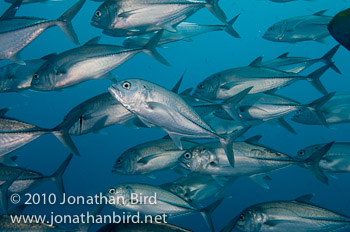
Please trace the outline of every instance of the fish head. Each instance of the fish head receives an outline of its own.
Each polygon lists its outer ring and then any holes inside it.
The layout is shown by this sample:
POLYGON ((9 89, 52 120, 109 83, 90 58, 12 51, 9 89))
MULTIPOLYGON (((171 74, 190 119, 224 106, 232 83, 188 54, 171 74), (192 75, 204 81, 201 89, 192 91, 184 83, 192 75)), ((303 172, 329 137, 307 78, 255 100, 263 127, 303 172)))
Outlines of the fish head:
POLYGON ((205 169, 210 163, 211 159, 211 153, 205 146, 201 145, 194 148, 190 149, 186 151, 180 156, 179 161, 180 165, 186 169, 190 170, 194 172, 200 172, 200 171, 205 169))
POLYGON ((311 156, 312 154, 316 152, 324 146, 326 144, 317 144, 315 145, 309 146, 303 149, 298 151, 297 154, 298 157, 301 158, 307 158, 311 156))
POLYGON ((253 206, 243 211, 236 219, 236 228, 241 231, 258 232, 262 229, 261 228, 266 220, 266 215, 257 207, 253 206))
POLYGON ((33 74, 31 82, 31 89, 38 90, 50 90, 54 87, 54 83, 56 78, 56 72, 53 67, 49 62, 48 62, 44 64, 35 72, 33 74))
POLYGON ((116 160, 116 161, 113 167, 113 168, 112 172, 117 174, 126 175, 134 174, 135 170, 134 166, 135 166, 136 160, 133 159, 135 151, 133 150, 129 150, 125 152, 116 160))
POLYGON ((108 190, 107 197, 109 200, 109 202, 112 202, 114 206, 120 209, 130 204, 131 200, 131 196, 133 192, 132 188, 126 184, 121 184, 113 187, 112 187, 108 190))
POLYGON ((270 41, 275 41, 279 42, 280 41, 284 41, 284 39, 286 35, 286 27, 285 22, 280 22, 278 23, 277 23, 268 28, 267 30, 262 37, 263 38, 270 41))
POLYGON ((203 98, 212 100, 216 99, 217 94, 219 87, 219 81, 217 75, 218 74, 215 74, 211 76, 198 84, 194 90, 193 96, 203 98))
POLYGON ((91 25, 102 29, 107 29, 111 28, 112 24, 113 24, 114 18, 115 13, 113 13, 113 6, 110 4, 115 1, 107 1, 104 3, 95 11, 93 16, 91 20, 92 20, 91 25))
POLYGON ((108 88, 111 95, 125 107, 130 110, 141 104, 145 104, 146 101, 148 97, 150 89, 145 81, 144 81, 137 79, 129 79, 127 80, 121 81, 115 84, 108 88))
POLYGON ((319 122, 319 120, 314 113, 305 107, 302 107, 298 109, 292 117, 291 119, 292 121, 304 124, 314 124, 315 122, 319 122))

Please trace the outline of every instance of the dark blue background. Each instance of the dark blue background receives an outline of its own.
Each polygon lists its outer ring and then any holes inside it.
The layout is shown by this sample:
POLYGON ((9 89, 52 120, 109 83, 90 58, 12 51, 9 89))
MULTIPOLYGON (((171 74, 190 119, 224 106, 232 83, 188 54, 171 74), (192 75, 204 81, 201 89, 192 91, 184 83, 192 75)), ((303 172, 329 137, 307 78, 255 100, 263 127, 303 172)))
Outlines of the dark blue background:
MULTIPOLYGON (((159 49, 160 53, 171 63, 172 67, 166 67, 144 54, 139 54, 113 72, 119 80, 127 78, 140 78, 152 81, 170 89, 186 69, 186 73, 182 89, 192 87, 209 75, 225 69, 247 65, 258 56, 264 55, 265 59, 274 58, 288 50, 292 55, 319 58, 337 43, 330 36, 324 44, 313 42, 304 42, 296 44, 274 43, 261 38, 266 29, 275 22, 290 17, 310 14, 328 8, 327 15, 333 15, 348 7, 348 2, 339 0, 298 1, 282 4, 261 0, 244 0, 239 1, 221 0, 220 5, 229 18, 241 14, 234 26, 242 38, 236 39, 223 32, 214 32, 194 38, 194 43, 180 42, 167 45, 168 49, 159 49)), ((72 138, 83 157, 74 157, 64 176, 67 195, 83 195, 87 196, 106 191, 113 185, 130 181, 157 184, 173 181, 178 176, 170 171, 155 174, 156 180, 143 176, 119 176, 111 172, 115 160, 125 150, 140 143, 159 138, 166 133, 159 129, 131 129, 118 125, 102 130, 103 134, 91 134, 72 138)), ((270 200, 288 200, 310 193, 316 193, 313 202, 340 213, 350 216, 349 187, 350 176, 342 173, 337 180, 331 178, 328 186, 322 184, 315 179, 309 170, 293 167, 271 174, 270 190, 265 190, 247 178, 241 178, 228 189, 227 194, 232 197, 225 200, 212 215, 216 230, 220 229, 233 217, 245 208, 253 204, 270 200)), ((10 107, 9 116, 46 128, 51 128, 59 124, 69 110, 86 99, 107 91, 107 87, 112 83, 108 80, 93 80, 59 92, 48 92, 44 93, 25 91, 24 96, 16 93, 0 93, 0 107, 10 107)), ((321 126, 308 126, 297 124, 288 120, 299 134, 294 136, 283 129, 265 124, 250 130, 247 135, 263 134, 262 143, 293 156, 300 149, 311 144, 334 141, 349 141, 350 124, 335 125, 331 130, 321 126)), ((46 135, 12 153, 19 156, 18 162, 20 166, 50 174, 54 171, 69 153, 53 135, 46 135)), ((57 26, 45 32, 21 52, 23 59, 35 59, 54 52, 58 53, 75 47, 57 26)), ((339 94, 350 94, 350 70, 349 63, 350 53, 342 47, 334 58, 336 64, 344 74, 340 76, 330 69, 321 79, 329 92, 335 91, 339 94)), ((102 35, 100 30, 89 25, 91 18, 100 3, 88 1, 72 22, 82 44, 97 35, 102 35)), ((32 16, 53 19, 58 17, 76 1, 63 1, 46 4, 23 5, 17 15, 32 16)), ((307 103, 321 96, 307 81, 301 81, 277 92, 283 95, 307 103)), ((94 208, 90 206, 33 206, 26 209, 25 213, 36 214, 47 213, 53 210, 57 213, 80 213, 94 208)), ((207 231, 207 227, 199 213, 188 216, 175 218, 170 221, 195 231, 207 231)), ((222 24, 206 9, 202 9, 187 21, 205 24, 222 24)), ((32 192, 58 192, 52 183, 45 183, 32 192)), ((121 44, 123 40, 103 35, 100 43, 121 44)), ((2 14, 10 5, 1 1, 0 6, 2 14)), ((110 213, 113 208, 109 207, 102 212, 110 213)), ((0 66, 10 62, 2 60, 0 66)))

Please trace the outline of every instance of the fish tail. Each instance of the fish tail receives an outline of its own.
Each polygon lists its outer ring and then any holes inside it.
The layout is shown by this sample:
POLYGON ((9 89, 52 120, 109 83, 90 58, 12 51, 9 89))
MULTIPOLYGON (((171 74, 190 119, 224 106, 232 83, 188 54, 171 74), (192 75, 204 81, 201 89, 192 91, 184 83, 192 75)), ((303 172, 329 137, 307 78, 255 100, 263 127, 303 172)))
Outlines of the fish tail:
POLYGON ((321 107, 331 99, 335 94, 335 92, 332 92, 314 101, 307 105, 307 107, 318 119, 324 126, 329 127, 329 126, 322 112, 321 111, 321 107))
POLYGON ((329 94, 323 85, 320 80, 320 77, 332 66, 329 64, 327 64, 313 72, 306 77, 307 80, 320 92, 325 95, 329 94))
POLYGON ((331 142, 325 145, 320 149, 315 152, 308 158, 304 161, 304 167, 308 167, 318 180, 325 184, 328 184, 328 178, 323 172, 320 168, 319 163, 320 165, 320 161, 329 150, 333 144, 335 142, 331 142))
POLYGON ((7 215, 8 211, 8 190, 9 188, 13 183, 24 171, 20 171, 22 172, 16 173, 18 174, 12 177, 12 178, 8 180, 0 186, 0 201, 1 207, 6 213, 7 215))
POLYGON ((236 38, 241 38, 237 31, 233 28, 233 25, 237 19, 240 15, 239 13, 238 15, 233 18, 226 24, 225 31, 232 36, 236 38))
POLYGON ((340 46, 340 44, 337 45, 330 50, 322 57, 319 59, 321 60, 326 64, 330 65, 330 69, 331 68, 336 72, 339 74, 342 74, 338 67, 336 66, 332 60, 333 56, 335 55, 338 50, 340 46))
POLYGON ((72 152, 62 163, 59 167, 48 179, 49 179, 54 182, 56 186, 60 193, 62 196, 65 191, 63 182, 63 178, 62 177, 71 160, 73 156, 72 152))
POLYGON ((156 49, 157 46, 163 34, 163 30, 157 32, 148 42, 145 46, 144 45, 143 52, 147 54, 166 66, 170 66, 170 65, 165 58, 160 55, 156 49))
POLYGON ((69 130, 73 125, 76 121, 76 119, 80 117, 80 115, 76 116, 78 117, 73 117, 73 116, 68 119, 64 119, 63 122, 53 129, 49 131, 55 136, 56 136, 59 141, 75 155, 80 156, 80 154, 71 137, 69 133, 69 130))
POLYGON ((213 203, 206 207, 200 211, 201 214, 205 220, 211 231, 213 232, 215 231, 211 216, 212 212, 220 205, 224 198, 224 196, 213 203))
POLYGON ((244 125, 244 124, 241 117, 239 115, 238 110, 236 107, 242 100, 250 91, 253 87, 250 87, 246 89, 231 97, 223 102, 222 107, 229 115, 230 117, 242 125, 244 125))
POLYGON ((226 24, 227 24, 227 17, 221 8, 219 7, 218 2, 220 0, 206 0, 206 4, 205 5, 213 15, 219 19, 221 21, 226 24))
POLYGON ((230 134, 225 137, 220 138, 220 142, 224 149, 228 159, 232 167, 234 167, 234 154, 232 146, 233 146, 233 142, 236 141, 234 140, 244 134, 247 130, 249 130, 251 126, 244 126, 243 128, 235 130, 230 134))
POLYGON ((70 40, 74 43, 78 45, 80 44, 77 36, 71 23, 71 21, 80 10, 84 4, 86 0, 79 0, 78 2, 69 9, 62 15, 57 19, 57 24, 70 40))

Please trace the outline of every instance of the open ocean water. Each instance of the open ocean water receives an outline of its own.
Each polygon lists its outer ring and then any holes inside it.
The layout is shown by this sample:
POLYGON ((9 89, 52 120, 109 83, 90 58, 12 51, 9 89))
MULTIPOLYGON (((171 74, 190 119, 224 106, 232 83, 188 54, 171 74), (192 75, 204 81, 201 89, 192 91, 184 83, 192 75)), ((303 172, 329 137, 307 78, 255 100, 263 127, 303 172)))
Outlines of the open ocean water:
MULTIPOLYGON (((327 37, 324 44, 312 41, 293 44, 267 41, 261 37, 270 25, 280 20, 295 16, 308 15, 326 9, 326 15, 332 16, 340 11, 349 7, 349 1, 335 0, 298 1, 278 4, 266 0, 221 0, 219 4, 229 18, 241 14, 234 26, 242 38, 236 39, 222 31, 212 32, 193 38, 193 42, 179 42, 168 44, 158 50, 172 66, 168 68, 145 54, 139 54, 113 71, 119 81, 128 78, 141 78, 171 89, 185 71, 185 76, 180 90, 195 86, 209 75, 226 69, 247 65, 258 56, 264 56, 264 59, 272 59, 285 52, 290 52, 291 56, 320 57, 338 43, 331 37, 327 37)), ((180 176, 170 170, 154 173, 155 178, 112 174, 112 167, 121 153, 135 145, 163 137, 167 134, 162 129, 148 128, 134 129, 119 125, 103 129, 100 133, 73 137, 74 142, 79 150, 81 157, 74 156, 63 177, 67 195, 91 196, 107 190, 118 183, 133 182, 145 183, 157 185, 173 181, 180 176)), ((239 178, 224 192, 228 196, 212 215, 215 228, 218 232, 235 216, 250 205, 271 200, 291 200, 303 195, 311 193, 315 194, 311 202, 344 215, 350 216, 350 173, 336 174, 337 179, 330 177, 328 186, 320 183, 309 170, 294 166, 270 174, 269 189, 264 189, 246 177, 239 178)), ((0 93, 0 108, 11 107, 6 115, 44 128, 53 128, 61 122, 68 111, 80 103, 103 92, 112 84, 110 80, 91 80, 61 91, 43 92, 25 91, 21 94, 15 93, 0 93)), ((281 128, 265 123, 249 130, 245 136, 262 135, 261 144, 291 155, 296 155, 297 151, 307 146, 318 143, 339 142, 350 142, 350 124, 338 124, 331 127, 302 125, 291 121, 288 115, 287 120, 296 131, 297 136, 281 128)), ((38 171, 48 175, 52 173, 70 153, 53 135, 45 135, 12 153, 17 157, 18 166, 38 171)), ((58 53, 76 47, 57 26, 46 31, 22 51, 21 55, 24 60, 39 58, 50 53, 58 53)), ((102 36, 100 43, 121 45, 124 39, 102 35, 101 30, 90 25, 92 15, 101 3, 88 0, 72 22, 81 44, 96 36, 102 36)), ((342 72, 342 76, 330 69, 320 78, 329 93, 336 90, 336 94, 350 94, 350 52, 341 46, 333 60, 342 72)), ((17 16, 32 16, 50 19, 54 19, 58 17, 76 1, 67 0, 40 4, 30 4, 21 6, 17 16)), ((92 205, 48 205, 40 204, 27 206, 23 213, 28 214, 77 214, 94 209, 92 205)), ((300 81, 277 91, 278 94, 306 103, 322 96, 307 81, 300 81)), ((169 222, 194 231, 208 231, 208 227, 198 213, 169 219, 169 222)), ((222 24, 205 7, 192 16, 186 21, 204 24, 222 24)), ((58 193, 54 184, 47 182, 32 190, 31 193, 58 193)), ((0 11, 3 12, 11 5, 1 0, 0 11)), ((121 213, 118 209, 107 206, 102 213, 109 214, 114 210, 121 213)), ((9 60, 0 60, 0 66, 10 64, 9 60)), ((95 231, 102 225, 94 225, 91 231, 95 231)), ((307 73, 321 66, 315 65, 307 73)))

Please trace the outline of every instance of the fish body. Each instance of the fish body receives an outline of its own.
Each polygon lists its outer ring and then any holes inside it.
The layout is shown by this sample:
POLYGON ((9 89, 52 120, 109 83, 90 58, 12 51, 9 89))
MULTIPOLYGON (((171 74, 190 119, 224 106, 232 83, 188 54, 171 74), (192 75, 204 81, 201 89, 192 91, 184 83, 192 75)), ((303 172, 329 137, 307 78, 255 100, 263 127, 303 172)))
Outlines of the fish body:
POLYGON ((281 201, 269 202, 255 205, 248 208, 241 213, 236 220, 236 227, 239 231, 260 232, 279 231, 284 232, 317 232, 326 232, 349 228, 350 224, 350 219, 337 213, 331 211, 302 201, 298 199, 294 201, 281 201))
POLYGON ((295 17, 283 20, 276 23, 267 30, 263 36, 263 38, 271 41, 278 42, 283 42, 294 43, 308 40, 322 42, 324 38, 330 35, 327 26, 333 17, 323 15, 325 11, 321 11, 316 13, 312 15, 302 16, 295 17))
MULTIPOLYGON (((320 161, 319 165, 322 170, 327 173, 345 173, 350 172, 350 143, 334 143, 329 150, 320 161)), ((297 153, 299 157, 304 158, 310 157, 311 154, 317 151, 323 146, 326 144, 316 144, 305 148, 301 150, 297 153)))
POLYGON ((140 224, 136 223, 111 223, 104 226, 97 231, 98 232, 140 232, 138 231, 147 232, 161 232, 165 231, 174 232, 190 232, 192 231, 167 223, 144 223, 140 224))
MULTIPOLYGON (((170 138, 166 138, 158 140, 143 143, 131 148, 124 152, 117 160, 115 164, 113 169, 113 173, 128 175, 136 175, 149 174, 153 172, 163 170, 170 169, 178 167, 178 159, 183 152, 176 146, 170 138)), ((190 142, 184 141, 182 144, 185 149, 193 146, 196 144, 190 142)))
POLYGON ((96 10, 92 20, 92 25, 99 28, 105 29, 107 34, 111 34, 110 30, 121 30, 126 33, 117 35, 122 36, 134 35, 138 32, 142 34, 152 31, 156 31, 164 29, 170 31, 175 32, 175 26, 192 15, 201 8, 206 7, 223 22, 226 23, 226 17, 222 10, 218 6, 216 1, 194 1, 190 0, 182 1, 154 0, 150 1, 140 0, 125 0, 119 1, 107 0, 96 10), (133 34, 127 34, 128 30, 133 34))
POLYGON ((314 86, 316 88, 324 94, 327 92, 321 84, 320 86, 319 78, 329 67, 328 65, 324 66, 310 74, 306 76, 277 70, 264 67, 256 67, 251 65, 248 66, 230 69, 216 73, 206 78, 205 80, 198 84, 194 91, 193 95, 196 96, 212 100, 227 99, 251 87, 254 87, 248 92, 251 94, 259 93, 281 88, 289 85, 299 80, 309 80, 314 86))
MULTIPOLYGON (((350 123, 350 95, 335 95, 326 103, 322 106, 320 110, 326 121, 329 124, 350 123)), ((316 118, 314 114, 312 114, 309 110, 305 109, 299 109, 294 116, 293 114, 292 120, 299 123, 310 125, 318 125, 322 124, 319 119, 316 118)))
POLYGON ((15 62, 21 64, 26 64, 19 58, 19 52, 29 44, 43 32, 47 29, 54 26, 59 26, 67 35, 71 40, 77 44, 79 43, 76 35, 70 22, 73 18, 79 11, 86 0, 80 0, 64 14, 56 20, 50 20, 38 18, 30 17, 15 17, 15 14, 19 7, 20 7, 21 1, 17 1, 1 16, 0 21, 0 59, 10 59, 15 62))
POLYGON ((33 75, 36 71, 46 60, 38 59, 36 60, 29 60, 25 61, 26 65, 21 65, 14 63, 1 67, 0 68, 0 92, 17 92, 25 90, 30 88, 33 75))

